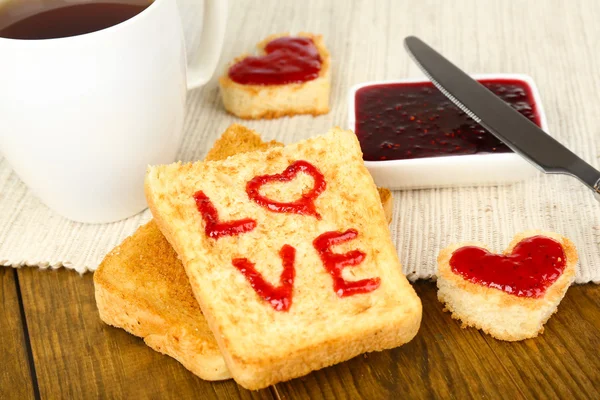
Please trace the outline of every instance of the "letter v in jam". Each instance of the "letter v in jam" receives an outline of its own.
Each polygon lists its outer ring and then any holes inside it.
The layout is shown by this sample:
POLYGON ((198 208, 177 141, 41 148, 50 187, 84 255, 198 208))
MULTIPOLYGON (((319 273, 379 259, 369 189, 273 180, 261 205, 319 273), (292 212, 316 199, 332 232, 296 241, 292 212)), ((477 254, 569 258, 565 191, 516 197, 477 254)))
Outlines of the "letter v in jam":
POLYGON ((281 249, 279 254, 282 260, 283 266, 283 270, 280 277, 280 286, 274 286, 265 280, 263 276, 255 268, 255 264, 250 261, 246 258, 237 258, 232 260, 233 265, 243 274, 252 287, 261 298, 267 302, 277 311, 288 311, 292 304, 293 289, 295 274, 295 269, 294 265, 295 259, 295 248, 286 244, 281 249))

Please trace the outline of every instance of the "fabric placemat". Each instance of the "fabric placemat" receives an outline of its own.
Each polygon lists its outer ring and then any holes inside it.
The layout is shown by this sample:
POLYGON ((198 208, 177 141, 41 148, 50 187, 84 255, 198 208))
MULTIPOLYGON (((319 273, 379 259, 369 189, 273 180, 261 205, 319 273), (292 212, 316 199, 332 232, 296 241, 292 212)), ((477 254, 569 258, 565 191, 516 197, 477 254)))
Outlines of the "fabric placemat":
MULTIPOLYGON (((533 77, 539 88, 552 135, 597 168, 599 163, 600 145, 597 118, 600 101, 600 54, 596 49, 600 31, 600 9, 593 0, 565 2, 559 0, 547 1, 541 9, 538 2, 488 1, 473 0, 416 2, 411 0, 381 2, 308 0, 304 2, 231 0, 228 31, 218 73, 222 73, 228 60, 253 48, 256 42, 272 33, 308 31, 323 34, 333 57, 331 113, 320 117, 297 117, 266 121, 242 121, 225 113, 221 105, 216 78, 201 89, 189 92, 184 137, 179 156, 184 161, 202 159, 216 138, 233 122, 243 123, 261 133, 266 140, 274 139, 288 143, 326 132, 331 126, 347 127, 347 91, 354 84, 366 81, 423 76, 402 48, 402 39, 409 34, 419 35, 469 73, 526 73, 533 77)), ((488 243, 497 251, 503 250, 515 233, 529 229, 551 230, 571 238, 578 248, 580 259, 576 282, 600 282, 600 205, 595 202, 589 190, 572 178, 539 174, 534 179, 505 186, 411 190, 394 192, 392 234, 406 274, 412 279, 430 277, 435 273, 436 257, 440 249, 453 242, 476 240, 488 243)), ((106 253, 152 217, 147 210, 129 219, 111 224, 89 225, 71 222, 50 211, 20 182, 4 159, 0 157, 0 265, 13 266, 30 265, 45 268, 67 267, 82 272, 95 269, 106 253)), ((181 2, 182 17, 189 33, 193 31, 197 13, 191 4, 181 2)))

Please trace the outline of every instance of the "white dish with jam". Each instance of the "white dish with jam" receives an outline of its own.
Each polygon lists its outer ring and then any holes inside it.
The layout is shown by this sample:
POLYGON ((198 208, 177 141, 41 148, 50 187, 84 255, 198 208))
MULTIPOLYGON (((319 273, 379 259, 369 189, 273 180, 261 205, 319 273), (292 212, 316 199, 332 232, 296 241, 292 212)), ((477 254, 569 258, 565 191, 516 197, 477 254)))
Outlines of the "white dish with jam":
MULTIPOLYGON (((500 141, 457 108, 426 78, 370 82, 352 86, 349 96, 349 127, 358 135, 366 165, 377 185, 394 189, 506 184, 526 179, 536 174, 537 170, 520 156, 509 149, 500 141)), ((482 74, 472 76, 498 95, 548 133, 548 128, 539 93, 533 79, 524 74, 482 74)))

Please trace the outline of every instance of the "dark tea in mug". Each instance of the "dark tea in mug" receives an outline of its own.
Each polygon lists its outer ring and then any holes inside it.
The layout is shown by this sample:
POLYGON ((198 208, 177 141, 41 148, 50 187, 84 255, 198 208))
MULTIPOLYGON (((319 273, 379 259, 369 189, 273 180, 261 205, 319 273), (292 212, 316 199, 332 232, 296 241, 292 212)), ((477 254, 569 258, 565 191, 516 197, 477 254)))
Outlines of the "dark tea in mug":
POLYGON ((10 0, 0 6, 0 38, 19 39, 49 39, 76 36, 101 30, 116 25, 129 19, 140 13, 150 5, 153 0, 101 0, 81 1, 77 2, 61 0, 10 0))

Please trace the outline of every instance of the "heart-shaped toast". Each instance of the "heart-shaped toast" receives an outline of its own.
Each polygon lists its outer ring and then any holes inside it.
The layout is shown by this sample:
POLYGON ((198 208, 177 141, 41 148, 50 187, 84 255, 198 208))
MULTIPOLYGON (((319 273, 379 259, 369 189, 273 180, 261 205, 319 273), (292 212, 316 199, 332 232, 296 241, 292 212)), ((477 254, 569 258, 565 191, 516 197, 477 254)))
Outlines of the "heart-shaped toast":
POLYGON ((244 54, 234 60, 219 79, 220 90, 225 110, 244 119, 276 118, 303 114, 320 115, 329 112, 329 102, 331 83, 331 59, 322 36, 309 33, 300 32, 292 36, 288 33, 271 35, 257 44, 259 56, 244 54))
POLYGON ((452 314, 453 318, 463 321, 463 327, 470 326, 480 329, 498 339, 512 341, 535 337, 543 331, 543 325, 555 311, 575 277, 575 268, 578 258, 575 247, 569 239, 552 232, 528 231, 516 235, 503 254, 493 254, 480 243, 455 244, 443 249, 438 256, 438 298, 452 314))
POLYGON ((246 190, 248 196, 251 200, 273 212, 284 213, 293 213, 302 215, 313 216, 320 220, 320 215, 316 210, 314 202, 317 197, 326 189, 326 182, 324 177, 318 169, 308 162, 303 160, 292 162, 281 174, 266 175, 258 176, 254 178, 247 183, 246 190), (277 182, 289 182, 302 172, 312 177, 314 182, 311 190, 302 194, 299 199, 291 202, 282 202, 270 199, 260 193, 260 189, 267 184, 277 182))

